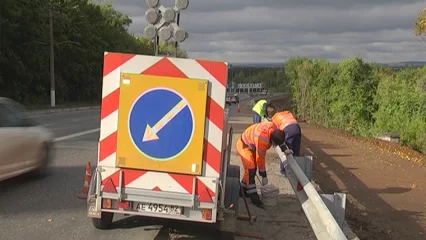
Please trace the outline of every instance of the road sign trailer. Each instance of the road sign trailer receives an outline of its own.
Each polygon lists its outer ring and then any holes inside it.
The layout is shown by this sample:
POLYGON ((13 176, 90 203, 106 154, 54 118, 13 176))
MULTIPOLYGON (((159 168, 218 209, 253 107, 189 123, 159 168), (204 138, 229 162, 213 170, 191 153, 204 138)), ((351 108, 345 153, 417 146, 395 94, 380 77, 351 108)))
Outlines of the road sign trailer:
POLYGON ((116 53, 106 52, 104 58, 100 137, 98 148, 98 163, 93 175, 87 200, 88 214, 96 228, 106 229, 111 226, 113 215, 117 213, 122 214, 216 224, 227 237, 233 238, 238 212, 240 170, 238 166, 229 165, 232 141, 232 128, 228 134, 228 113, 225 107, 228 66, 226 62, 211 61, 116 53))

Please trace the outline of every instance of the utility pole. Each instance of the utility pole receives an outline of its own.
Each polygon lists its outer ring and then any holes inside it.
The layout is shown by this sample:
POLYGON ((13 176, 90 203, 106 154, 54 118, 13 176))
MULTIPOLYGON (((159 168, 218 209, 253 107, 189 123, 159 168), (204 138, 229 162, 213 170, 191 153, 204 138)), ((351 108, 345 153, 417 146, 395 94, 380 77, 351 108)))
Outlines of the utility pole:
MULTIPOLYGON (((55 87, 55 66, 54 49, 55 45, 56 47, 64 44, 71 44, 80 45, 80 43, 78 42, 73 41, 69 40, 63 41, 56 43, 54 41, 54 7, 52 2, 49 2, 48 8, 49 10, 49 40, 50 38, 49 43, 36 40, 34 40, 27 42, 23 43, 23 45, 36 44, 42 45, 45 46, 49 45, 50 55, 49 53, 50 67, 50 97, 51 107, 55 107, 56 106, 55 87)), ((75 9, 78 7, 77 5, 71 8, 75 9)))
POLYGON ((54 62, 54 41, 53 22, 53 6, 49 6, 49 16, 50 36, 50 87, 51 107, 55 107, 55 81, 54 62))

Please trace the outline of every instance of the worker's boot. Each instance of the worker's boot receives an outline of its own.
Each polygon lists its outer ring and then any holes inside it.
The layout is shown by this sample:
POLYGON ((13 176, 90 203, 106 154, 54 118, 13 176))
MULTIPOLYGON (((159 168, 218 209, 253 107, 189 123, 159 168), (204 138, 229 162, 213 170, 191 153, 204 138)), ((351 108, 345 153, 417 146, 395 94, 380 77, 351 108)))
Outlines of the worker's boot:
POLYGON ((263 202, 260 199, 259 195, 256 193, 252 193, 248 195, 250 196, 249 197, 252 202, 255 206, 260 208, 264 208, 263 202))

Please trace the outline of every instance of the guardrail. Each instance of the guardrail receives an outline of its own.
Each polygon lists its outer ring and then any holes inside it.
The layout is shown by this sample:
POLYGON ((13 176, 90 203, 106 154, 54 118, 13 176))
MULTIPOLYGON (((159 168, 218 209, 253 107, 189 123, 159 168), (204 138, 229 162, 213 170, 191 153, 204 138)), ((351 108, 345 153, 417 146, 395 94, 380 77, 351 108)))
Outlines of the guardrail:
POLYGON ((348 240, 343 231, 344 215, 344 211, 346 199, 346 195, 341 193, 329 194, 319 194, 311 182, 312 170, 312 158, 305 157, 293 157, 292 153, 284 154, 279 147, 276 147, 276 151, 284 165, 287 177, 295 193, 301 204, 303 210, 318 240, 348 240), (305 169, 305 173, 302 169, 301 165, 305 169), (294 158, 298 158, 298 162, 294 158), (329 207, 332 211, 330 213, 329 207))

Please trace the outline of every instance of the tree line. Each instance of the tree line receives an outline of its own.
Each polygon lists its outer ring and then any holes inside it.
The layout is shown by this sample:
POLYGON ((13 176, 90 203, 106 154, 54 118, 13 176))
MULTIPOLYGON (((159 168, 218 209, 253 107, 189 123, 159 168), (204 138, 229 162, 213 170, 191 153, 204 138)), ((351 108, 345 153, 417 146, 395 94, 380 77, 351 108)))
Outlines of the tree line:
POLYGON ((294 110, 299 118, 327 127, 346 130, 356 135, 367 137, 375 137, 378 133, 389 132, 396 132, 400 133, 402 143, 407 145, 419 151, 426 152, 426 67, 395 69, 366 63, 357 55, 351 59, 347 59, 339 63, 331 63, 324 59, 311 59, 299 57, 289 59, 285 65, 285 75, 289 82, 294 104, 294 110))
MULTIPOLYGON (((2 0, 0 4, 0 45, 0 96, 9 97, 24 104, 48 104, 50 100, 50 86, 49 55, 50 33, 49 17, 53 16, 53 23, 56 94, 57 104, 72 102, 100 102, 101 96, 102 72, 104 51, 154 55, 154 49, 153 42, 142 37, 138 37, 128 32, 128 28, 132 21, 128 16, 117 11, 109 4, 96 4, 88 0, 2 0)), ((174 54, 174 44, 162 43, 159 49, 159 54, 174 54)), ((185 51, 178 49, 178 57, 188 57, 185 51)))

